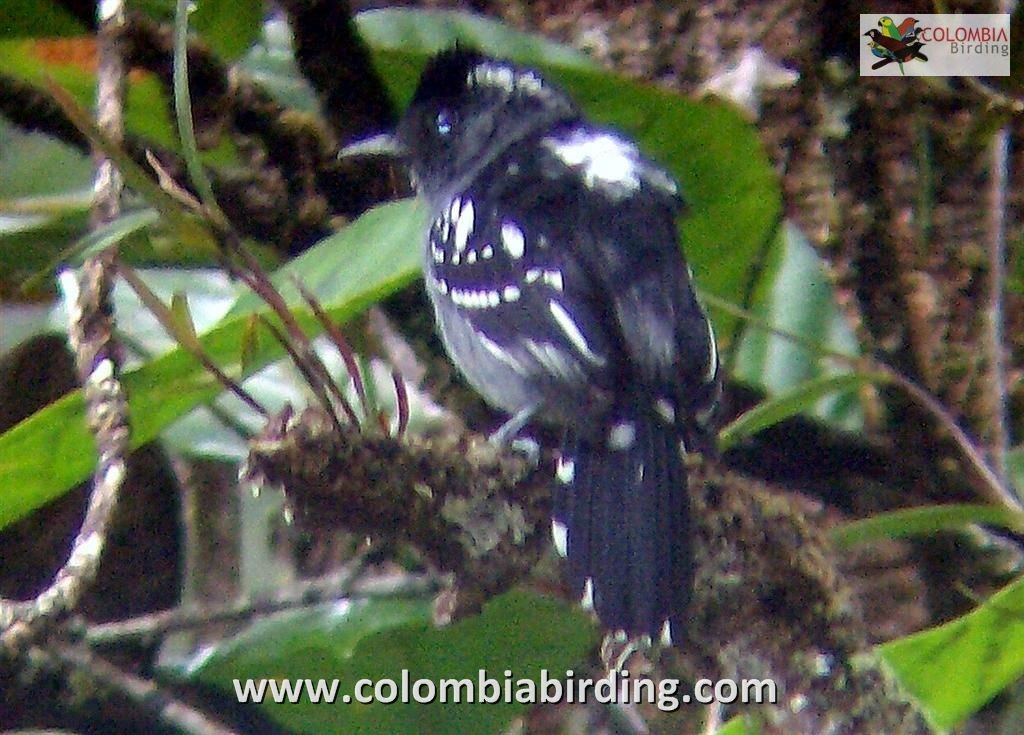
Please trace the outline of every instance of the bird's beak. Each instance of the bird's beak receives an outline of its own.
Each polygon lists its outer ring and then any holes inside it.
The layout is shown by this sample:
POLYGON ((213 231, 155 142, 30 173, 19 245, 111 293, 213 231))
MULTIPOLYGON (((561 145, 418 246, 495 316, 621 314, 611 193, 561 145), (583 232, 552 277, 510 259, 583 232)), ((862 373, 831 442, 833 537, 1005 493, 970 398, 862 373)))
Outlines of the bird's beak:
POLYGON ((404 149, 393 134, 384 133, 360 140, 346 146, 339 151, 338 159, 351 157, 372 156, 401 157, 404 153, 404 149))

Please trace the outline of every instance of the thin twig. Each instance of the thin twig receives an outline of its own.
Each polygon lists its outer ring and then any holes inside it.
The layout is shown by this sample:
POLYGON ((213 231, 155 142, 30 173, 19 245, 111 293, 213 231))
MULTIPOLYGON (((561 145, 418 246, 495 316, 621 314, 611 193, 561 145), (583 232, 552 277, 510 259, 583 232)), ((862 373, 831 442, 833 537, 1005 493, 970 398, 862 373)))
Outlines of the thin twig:
POLYGON ((184 630, 190 630, 216 624, 251 620, 258 617, 311 607, 342 599, 376 599, 410 597, 433 594, 442 588, 442 582, 435 575, 409 574, 360 581, 360 575, 365 566, 365 558, 358 557, 359 565, 340 574, 307 582, 276 599, 259 601, 243 600, 217 607, 181 607, 117 622, 86 626, 83 635, 84 641, 92 646, 116 645, 133 640, 152 641, 165 635, 184 630))
POLYGON ((392 378, 395 388, 397 412, 398 416, 397 427, 395 435, 400 440, 404 435, 408 426, 409 420, 409 399, 404 380, 398 370, 392 369, 392 378))
POLYGON ((187 327, 177 322, 174 315, 145 283, 134 269, 123 263, 119 263, 120 274, 165 330, 180 346, 195 357, 218 382, 241 400, 250 408, 266 419, 270 414, 261 404, 236 381, 226 375, 205 351, 190 325, 187 327))
POLYGON ((258 319, 272 334, 290 356, 294 365, 302 374, 308 385, 330 418, 335 429, 340 435, 344 435, 344 431, 331 400, 324 387, 325 383, 331 384, 330 380, 322 380, 317 374, 317 369, 316 365, 325 370, 315 354, 309 360, 309 352, 305 355, 299 352, 303 345, 294 345, 279 328, 263 315, 258 315, 258 319))
MULTIPOLYGON (((97 102, 96 125, 114 145, 121 145, 124 135, 124 94, 126 82, 126 72, 118 36, 125 22, 125 0, 112 0, 98 3, 98 35, 97 102)), ((110 157, 96 149, 97 168, 94 186, 96 197, 94 201, 93 220, 95 226, 110 222, 120 214, 123 183, 121 171, 110 157)))
POLYGON ((964 76, 959 79, 984 97, 992 108, 1012 114, 1017 115, 1024 112, 1024 100, 998 90, 983 82, 978 77, 964 76))
POLYGON ((83 633, 84 642, 94 646, 122 643, 128 640, 151 640, 170 633, 220 623, 251 619, 260 616, 318 604, 345 597, 366 568, 366 554, 361 554, 353 558, 342 570, 327 576, 303 581, 287 589, 274 599, 264 600, 244 599, 218 606, 183 606, 121 621, 86 626, 83 633))
MULTIPOLYGON (((362 403, 362 408, 366 409, 366 391, 362 383, 362 378, 359 374, 359 368, 355 361, 355 355, 344 336, 313 295, 303 285, 299 277, 295 275, 294 284, 325 331, 344 362, 356 394, 362 403)), ((355 414, 355 410, 333 380, 327 382, 354 427, 359 427, 359 419, 355 414)))
POLYGON ((128 697, 140 710, 149 714, 152 719, 186 735, 237 735, 236 731, 227 728, 191 706, 175 698, 170 692, 159 687, 150 679, 144 679, 121 669, 82 646, 56 645, 46 651, 37 651, 41 656, 54 659, 65 667, 72 669, 77 676, 107 688, 118 694, 128 697))
POLYGON ((985 311, 986 337, 981 343, 987 352, 988 372, 987 380, 991 406, 991 436, 990 449, 995 472, 1002 484, 1006 484, 1007 472, 1006 460, 1009 451, 1008 410, 1009 403, 1004 342, 1004 293, 1006 278, 1006 223, 1007 193, 1009 182, 1009 128, 1004 125, 995 134, 992 145, 992 161, 990 215, 990 233, 988 245, 989 277, 985 311))
POLYGON ((187 0, 177 0, 175 22, 173 80, 176 120, 182 145, 182 153, 189 175, 209 218, 215 226, 222 229, 227 227, 229 221, 216 200, 211 183, 200 160, 194 130, 188 74, 188 14, 191 3, 187 0))
POLYGON ((86 261, 83 267, 81 285, 70 271, 62 275, 62 282, 68 299, 71 322, 69 336, 82 380, 89 421, 100 454, 86 513, 67 560, 55 576, 53 582, 30 602, 14 603, 0 600, 0 642, 4 647, 15 646, 29 636, 35 623, 74 608, 97 571, 109 524, 126 472, 126 458, 129 448, 129 433, 127 401, 118 374, 117 350, 112 338, 113 324, 110 297, 113 269, 109 252, 86 261))
MULTIPOLYGON (((75 608, 97 573, 110 522, 127 472, 126 459, 129 447, 128 405, 119 376, 119 355, 114 336, 114 316, 110 294, 115 274, 113 253, 109 250, 88 259, 82 267, 80 279, 67 270, 60 278, 68 304, 69 337, 83 389, 89 425, 95 437, 99 455, 84 519, 73 542, 69 556, 48 587, 29 602, 0 601, 0 649, 19 650, 39 624, 75 608)), ((123 137, 123 105, 125 70, 116 36, 126 17, 123 0, 99 3, 97 94, 97 130, 117 146, 123 137)), ((121 209, 122 177, 114 162, 97 148, 97 164, 93 218, 94 227, 105 224, 118 216, 121 209)))

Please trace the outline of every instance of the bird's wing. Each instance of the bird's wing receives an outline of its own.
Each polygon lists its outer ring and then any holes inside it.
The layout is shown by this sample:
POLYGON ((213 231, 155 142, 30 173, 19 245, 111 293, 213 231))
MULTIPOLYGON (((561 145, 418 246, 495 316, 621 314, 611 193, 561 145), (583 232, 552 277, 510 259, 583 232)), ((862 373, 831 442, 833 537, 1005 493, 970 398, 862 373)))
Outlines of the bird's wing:
POLYGON ((916 19, 912 18, 907 18, 898 26, 898 30, 900 34, 900 39, 904 36, 909 32, 915 29, 916 23, 916 19))
POLYGON ((708 322, 696 301, 679 244, 677 221, 683 203, 669 174, 639 154, 632 144, 614 135, 593 147, 603 170, 583 179, 591 195, 576 197, 579 210, 573 242, 577 258, 608 305, 615 334, 610 339, 628 356, 631 371, 646 383, 679 393, 687 384, 707 382, 718 364, 708 322))
POLYGON ((435 287, 448 296, 460 314, 484 340, 485 347, 525 373, 547 373, 570 380, 586 379, 588 375, 600 380, 612 352, 611 340, 594 286, 566 244, 574 233, 569 200, 571 182, 541 181, 536 156, 528 156, 509 171, 509 162, 501 158, 482 172, 460 195, 455 197, 431 226, 427 257, 431 262, 435 287))

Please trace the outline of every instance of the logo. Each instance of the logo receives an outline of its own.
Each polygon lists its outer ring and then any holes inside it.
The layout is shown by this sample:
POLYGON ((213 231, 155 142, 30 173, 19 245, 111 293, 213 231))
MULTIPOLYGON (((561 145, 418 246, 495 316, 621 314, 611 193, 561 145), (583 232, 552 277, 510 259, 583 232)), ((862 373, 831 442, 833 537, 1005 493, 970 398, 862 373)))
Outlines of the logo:
POLYGON ((861 50, 860 69, 861 76, 1010 76, 1010 14, 925 14, 910 16, 861 14, 860 30, 864 43, 861 50))
POLYGON ((912 17, 906 18, 898 24, 889 16, 883 16, 877 21, 878 29, 871 29, 864 34, 869 39, 868 44, 872 54, 882 60, 873 63, 871 69, 877 71, 892 63, 898 64, 901 74, 905 74, 904 64, 914 61, 928 62, 928 57, 920 52, 925 43, 918 39, 917 19, 912 17))

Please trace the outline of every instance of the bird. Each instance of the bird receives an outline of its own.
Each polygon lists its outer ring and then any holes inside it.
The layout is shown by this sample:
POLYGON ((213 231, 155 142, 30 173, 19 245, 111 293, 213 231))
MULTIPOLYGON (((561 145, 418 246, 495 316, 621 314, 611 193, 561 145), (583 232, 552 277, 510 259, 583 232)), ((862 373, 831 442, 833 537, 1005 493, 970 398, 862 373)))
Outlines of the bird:
POLYGON ((882 29, 882 33, 888 37, 898 40, 902 40, 902 32, 890 16, 884 16, 879 19, 877 25, 882 29))
POLYGON ((919 21, 915 18, 909 17, 900 23, 897 29, 900 39, 907 43, 914 37, 916 37, 917 31, 916 25, 919 21))
POLYGON ((533 70, 457 45, 430 59, 395 133, 417 192, 430 209, 430 225, 423 239, 425 283, 445 350, 467 381, 489 404, 511 416, 510 424, 551 426, 561 438, 553 486, 553 534, 567 557, 568 580, 581 601, 591 604, 604 628, 640 639, 671 641, 683 629, 694 573, 685 452, 713 451, 712 428, 720 390, 719 363, 712 326, 697 298, 676 228, 684 204, 676 181, 619 132, 590 123, 567 93, 533 70))
POLYGON ((862 35, 869 37, 869 47, 874 55, 884 60, 874 64, 871 68, 876 69, 893 62, 897 62, 903 74, 903 63, 916 58, 926 62, 929 58, 921 53, 921 49, 925 44, 918 42, 908 44, 886 36, 875 29, 871 29, 862 35))
POLYGON ((873 44, 872 48, 878 47, 877 51, 883 49, 889 52, 896 58, 901 58, 905 57, 906 60, 916 57, 926 59, 919 54, 919 49, 925 45, 922 43, 910 44, 885 36, 875 29, 871 29, 863 35, 870 38, 870 45, 873 44))

